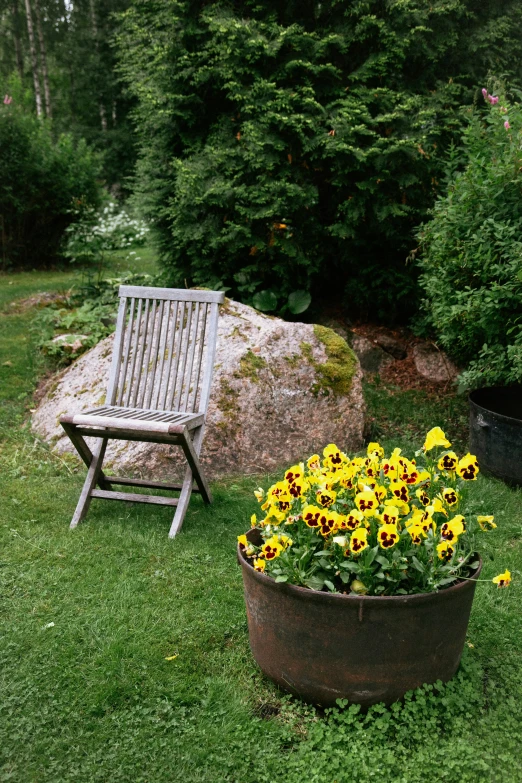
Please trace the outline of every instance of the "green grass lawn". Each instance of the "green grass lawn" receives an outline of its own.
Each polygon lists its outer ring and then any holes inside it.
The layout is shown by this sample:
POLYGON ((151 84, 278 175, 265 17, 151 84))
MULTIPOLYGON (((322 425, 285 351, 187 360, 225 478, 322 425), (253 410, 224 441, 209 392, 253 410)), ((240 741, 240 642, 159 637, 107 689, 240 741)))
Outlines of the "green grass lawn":
MULTIPOLYGON (((478 585, 463 662, 458 676, 447 686, 425 688, 392 709, 376 706, 364 717, 354 707, 323 713, 287 697, 259 673, 249 651, 240 572, 235 559, 235 537, 245 530, 256 503, 251 492, 261 479, 234 479, 214 485, 215 503, 209 509, 196 497, 191 503, 182 534, 168 541, 169 509, 93 502, 87 521, 73 533, 67 529, 85 473, 74 461, 57 459, 31 435, 28 424, 31 396, 40 367, 28 336, 32 312, 0 312, 0 599, 2 618, 0 645, 0 781, 34 782, 189 783, 369 783, 376 780, 385 783, 519 783, 522 779, 522 640, 521 636, 522 494, 482 475, 474 487, 487 512, 495 512, 499 528, 486 539, 484 577, 491 577, 507 567, 516 574, 511 589, 500 591, 488 584, 478 585)), ((405 447, 432 425, 440 425, 462 445, 465 438, 465 405, 451 396, 440 400, 371 383, 366 390, 374 434, 405 447)), ((0 277, 2 301, 71 286, 72 274, 51 272, 0 277)))

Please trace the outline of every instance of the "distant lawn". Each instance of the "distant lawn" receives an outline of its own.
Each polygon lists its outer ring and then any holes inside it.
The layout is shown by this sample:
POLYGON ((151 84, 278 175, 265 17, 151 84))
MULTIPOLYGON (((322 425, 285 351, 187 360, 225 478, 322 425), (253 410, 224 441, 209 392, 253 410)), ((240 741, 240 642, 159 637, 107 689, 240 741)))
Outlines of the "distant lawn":
MULTIPOLYGON (((478 585, 463 665, 449 686, 423 689, 403 704, 387 709, 378 706, 362 717, 354 708, 323 714, 284 695, 258 672, 249 651, 240 572, 235 559, 235 540, 257 505, 251 490, 268 479, 234 479, 214 485, 215 503, 209 509, 196 497, 191 503, 182 534, 175 541, 168 541, 169 509, 94 502, 87 520, 75 533, 67 529, 84 478, 84 468, 55 457, 29 433, 28 416, 35 380, 40 368, 27 337, 32 312, 4 314, 0 316, 0 602, 2 617, 0 644, 0 780, 21 783, 173 783, 371 783, 520 783, 522 779, 522 640, 521 636, 522 492, 481 476, 475 487, 487 511, 495 512, 499 527, 487 540, 485 578, 509 567, 518 581, 504 592, 486 584, 478 585)), ((451 396, 444 404, 419 393, 405 393, 373 383, 366 389, 374 428, 388 445, 392 440, 405 446, 430 424, 438 424, 464 438, 465 405, 451 396)), ((15 298, 71 285, 71 274, 50 272, 6 276, 15 298)), ((0 277, 0 290, 4 305, 10 298, 0 277)))

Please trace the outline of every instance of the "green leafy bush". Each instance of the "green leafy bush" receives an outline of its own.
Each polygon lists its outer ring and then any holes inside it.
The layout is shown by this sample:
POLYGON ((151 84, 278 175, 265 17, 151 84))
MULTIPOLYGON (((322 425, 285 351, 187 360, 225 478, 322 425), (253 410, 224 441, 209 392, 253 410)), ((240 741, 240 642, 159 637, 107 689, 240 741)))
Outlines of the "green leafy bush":
POLYGON ((172 283, 228 288, 235 296, 251 303, 257 293, 271 307, 291 306, 287 297, 297 291, 313 291, 314 296, 342 299, 360 311, 391 318, 411 312, 416 303, 415 270, 404 262, 413 243, 413 231, 434 201, 441 171, 440 150, 460 127, 458 106, 471 98, 470 88, 489 67, 517 68, 522 13, 516 4, 462 0, 454 2, 365 2, 283 3, 240 0, 232 5, 172 0, 137 0, 124 15, 119 44, 122 72, 138 104, 135 114, 141 146, 136 189, 155 225, 163 264, 172 283))
POLYGON ((99 204, 99 191, 97 183, 98 165, 96 158, 84 141, 74 142, 71 135, 62 135, 55 142, 48 125, 24 113, 11 103, 0 107, 0 169, 2 173, 0 183, 0 265, 4 268, 29 266, 33 268, 44 267, 58 260, 65 232, 68 226, 82 216, 86 208, 99 204))
POLYGON ((127 211, 113 202, 109 202, 99 213, 94 210, 90 210, 85 214, 80 222, 72 224, 67 228, 67 244, 64 253, 71 261, 78 261, 82 263, 94 263, 103 264, 104 256, 107 251, 143 246, 146 240, 149 229, 146 223, 140 219, 129 215, 127 211))
POLYGON ((154 285, 154 278, 149 274, 130 273, 120 277, 101 279, 87 279, 79 289, 57 304, 52 304, 40 310, 33 323, 33 331, 37 348, 51 360, 51 364, 57 367, 65 367, 115 330, 118 301, 118 289, 121 284, 138 285, 154 285))
POLYGON ((422 251, 420 260, 421 284, 425 292, 426 322, 435 332, 441 344, 456 361, 467 368, 459 378, 465 388, 522 381, 522 106, 519 102, 510 104, 504 95, 497 99, 485 92, 487 113, 474 111, 470 115, 461 150, 453 150, 449 163, 447 195, 437 201, 431 221, 422 227, 419 235, 422 251))

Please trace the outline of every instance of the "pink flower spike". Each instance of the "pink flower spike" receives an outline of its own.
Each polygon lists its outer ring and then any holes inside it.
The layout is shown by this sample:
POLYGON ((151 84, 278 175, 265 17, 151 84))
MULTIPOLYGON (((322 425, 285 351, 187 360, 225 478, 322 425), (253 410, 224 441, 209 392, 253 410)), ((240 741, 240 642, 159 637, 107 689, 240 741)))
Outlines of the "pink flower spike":
POLYGON ((511 128, 510 124, 508 120, 507 119, 504 123, 504 127, 507 131, 508 130, 511 128))
POLYGON ((11 104, 13 98, 6 94, 4 97, 3 101, 4 105, 8 105, 11 104))
POLYGON ((494 104, 498 103, 499 98, 495 96, 489 95, 488 94, 488 99, 491 105, 496 105, 494 104))
POLYGON ((482 90, 482 94, 484 98, 484 100, 487 100, 488 98, 488 93, 486 88, 483 88, 482 90))

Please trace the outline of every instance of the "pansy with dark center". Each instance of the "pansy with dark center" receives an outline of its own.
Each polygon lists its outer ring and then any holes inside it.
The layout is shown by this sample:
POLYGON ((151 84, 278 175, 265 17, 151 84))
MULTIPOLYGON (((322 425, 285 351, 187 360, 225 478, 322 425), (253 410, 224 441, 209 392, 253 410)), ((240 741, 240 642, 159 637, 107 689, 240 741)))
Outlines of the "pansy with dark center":
POLYGON ((398 530, 395 525, 384 525, 379 529, 378 534, 378 539, 379 543, 382 548, 390 548, 394 546, 397 542, 399 538, 398 530))
POLYGON ((408 488, 404 482, 400 481, 390 481, 390 489, 393 495, 403 503, 408 503, 410 498, 408 488))
POLYGON ((324 489, 317 492, 317 501, 324 507, 329 507, 335 502, 336 498, 336 492, 329 490, 324 489))
POLYGON ((449 488, 445 488, 442 492, 443 497, 447 505, 451 506, 457 504, 458 500, 458 496, 456 490, 449 488))
POLYGON ((354 554, 358 554, 359 553, 368 546, 367 537, 367 531, 364 527, 355 531, 352 535, 350 541, 350 546, 349 551, 354 554))
POLYGON ((469 453, 459 461, 457 471, 463 480, 475 480, 479 471, 478 463, 475 456, 474 456, 469 453))
POLYGON ((458 456, 453 452, 449 452, 440 458, 438 462, 438 466, 439 470, 443 470, 449 472, 455 472, 458 462, 458 456))
POLYGON ((319 521, 322 511, 318 507, 310 505, 304 508, 302 513, 304 521, 308 527, 313 528, 319 527, 320 522, 319 521))

